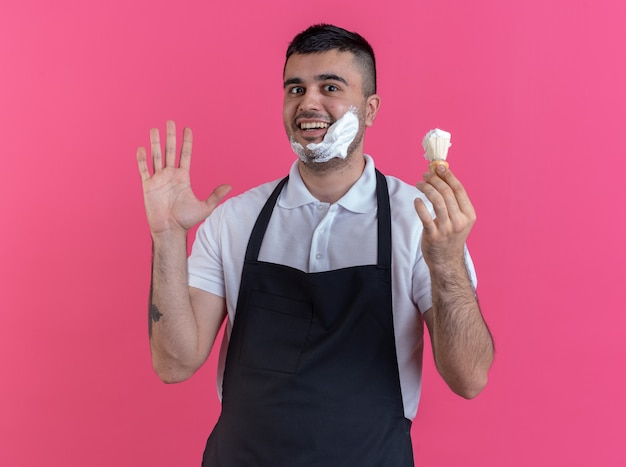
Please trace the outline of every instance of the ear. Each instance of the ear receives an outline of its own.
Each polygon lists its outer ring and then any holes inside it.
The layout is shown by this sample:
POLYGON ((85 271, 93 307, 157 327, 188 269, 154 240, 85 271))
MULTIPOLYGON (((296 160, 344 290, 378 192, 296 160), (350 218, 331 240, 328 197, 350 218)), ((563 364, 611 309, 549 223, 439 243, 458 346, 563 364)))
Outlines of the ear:
POLYGON ((367 127, 372 126, 375 118, 380 106, 381 102, 380 96, 376 94, 371 94, 366 100, 366 115, 365 122, 367 127))

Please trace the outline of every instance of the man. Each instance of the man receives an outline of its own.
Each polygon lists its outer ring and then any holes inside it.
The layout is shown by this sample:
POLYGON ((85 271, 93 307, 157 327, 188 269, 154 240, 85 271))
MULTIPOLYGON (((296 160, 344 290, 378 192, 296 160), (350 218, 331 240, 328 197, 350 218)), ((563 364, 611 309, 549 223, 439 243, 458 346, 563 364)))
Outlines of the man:
POLYGON ((475 220, 474 209, 461 183, 446 167, 425 175, 416 188, 379 173, 363 150, 365 128, 372 125, 380 107, 373 50, 361 36, 330 25, 316 25, 297 35, 289 46, 284 71, 284 126, 298 158, 286 179, 267 183, 218 205, 230 187, 220 185, 205 203, 193 196, 189 180, 192 134, 185 128, 177 167, 174 122, 168 122, 163 164, 158 129, 150 132, 154 174, 149 173, 145 148, 137 151, 154 251, 149 319, 150 342, 155 370, 165 383, 187 380, 206 360, 224 318, 229 317, 218 369, 223 412, 207 443, 202 465, 219 466, 405 466, 414 465, 409 431, 420 395, 423 321, 429 329, 438 370, 453 392, 470 399, 483 389, 493 357, 493 343, 476 301, 473 268, 464 244, 475 220), (203 219, 188 262, 186 245, 187 231, 203 219))

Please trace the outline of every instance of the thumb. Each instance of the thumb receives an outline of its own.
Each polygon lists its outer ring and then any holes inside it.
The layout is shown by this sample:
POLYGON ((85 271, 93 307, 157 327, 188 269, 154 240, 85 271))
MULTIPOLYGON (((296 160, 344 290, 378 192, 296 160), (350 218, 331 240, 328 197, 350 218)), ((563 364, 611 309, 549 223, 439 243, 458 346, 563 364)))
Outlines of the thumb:
POLYGON ((215 208, 231 189, 232 187, 226 184, 222 184, 216 188, 205 202, 212 212, 215 208))

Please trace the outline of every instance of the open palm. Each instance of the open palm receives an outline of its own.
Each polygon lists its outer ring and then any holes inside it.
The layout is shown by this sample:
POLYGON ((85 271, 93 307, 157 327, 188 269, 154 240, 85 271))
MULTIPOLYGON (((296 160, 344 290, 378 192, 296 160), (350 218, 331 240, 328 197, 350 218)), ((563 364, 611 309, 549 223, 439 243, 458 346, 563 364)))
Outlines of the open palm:
POLYGON ((186 127, 183 132, 183 139, 178 167, 176 163, 176 130, 174 121, 168 121, 166 128, 165 155, 165 165, 163 162, 160 138, 158 129, 151 129, 150 135, 153 175, 149 170, 146 151, 144 147, 138 148, 137 153, 138 166, 142 181, 146 211, 152 235, 156 235, 178 230, 186 231, 209 216, 221 200, 231 188, 227 185, 221 185, 217 187, 206 201, 199 200, 192 191, 190 181, 190 167, 192 147, 192 131, 186 127))

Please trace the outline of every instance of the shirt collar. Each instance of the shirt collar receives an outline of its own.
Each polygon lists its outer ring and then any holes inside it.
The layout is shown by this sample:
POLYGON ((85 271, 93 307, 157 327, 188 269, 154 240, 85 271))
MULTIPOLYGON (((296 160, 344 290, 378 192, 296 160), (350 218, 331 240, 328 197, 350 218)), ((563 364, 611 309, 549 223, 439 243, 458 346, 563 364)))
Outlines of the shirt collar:
MULTIPOLYGON (((339 205, 346 209, 356 213, 363 213, 370 212, 376 209, 376 181, 374 161, 368 154, 364 155, 366 163, 363 173, 357 181, 343 197, 337 201, 339 205)), ((289 181, 281 194, 277 204, 285 209, 293 209, 307 204, 319 202, 308 190, 301 178, 298 168, 298 161, 295 161, 290 170, 289 177, 289 181)))

